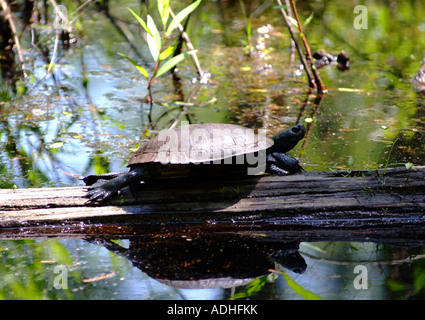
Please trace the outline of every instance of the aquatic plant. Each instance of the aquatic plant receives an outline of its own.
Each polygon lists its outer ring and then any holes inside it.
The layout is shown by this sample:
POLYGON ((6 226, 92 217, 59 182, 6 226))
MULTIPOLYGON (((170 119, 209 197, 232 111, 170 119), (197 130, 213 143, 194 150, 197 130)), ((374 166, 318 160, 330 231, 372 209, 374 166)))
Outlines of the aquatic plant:
POLYGON ((158 11, 161 18, 162 28, 163 32, 161 33, 157 25, 153 19, 148 13, 146 22, 138 15, 133 10, 129 9, 142 27, 147 33, 146 41, 151 55, 155 63, 155 66, 151 75, 147 71, 135 61, 124 54, 118 53, 132 63, 140 73, 142 73, 148 80, 148 87, 151 106, 151 111, 153 101, 152 86, 156 78, 157 78, 163 75, 196 51, 196 50, 187 51, 173 56, 179 43, 179 41, 167 47, 166 46, 166 40, 179 25, 186 18, 197 8, 201 1, 202 0, 197 0, 185 8, 175 15, 171 10, 169 0, 158 0, 158 11), (169 24, 170 16, 173 18, 169 24))

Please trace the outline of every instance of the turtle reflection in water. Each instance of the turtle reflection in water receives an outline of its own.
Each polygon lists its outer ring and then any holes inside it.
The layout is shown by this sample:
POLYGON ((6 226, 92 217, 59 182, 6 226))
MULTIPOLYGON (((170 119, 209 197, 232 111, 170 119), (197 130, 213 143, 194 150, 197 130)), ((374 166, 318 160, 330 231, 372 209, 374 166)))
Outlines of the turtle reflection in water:
MULTIPOLYGON (((110 239, 101 237, 87 241, 103 245, 108 250, 122 256, 131 261, 133 265, 152 278, 162 283, 176 288, 197 289, 230 288, 244 285, 259 277, 270 274, 270 269, 276 269, 276 263, 283 268, 302 275, 307 269, 306 259, 298 252, 300 243, 296 240, 286 240, 248 236, 226 233, 206 233, 198 232, 192 233, 186 229, 172 228, 163 233, 146 234, 143 230, 137 231, 137 227, 131 227, 132 232, 140 236, 131 235, 127 246, 123 247, 110 239)), ((127 229, 123 226, 122 231, 127 229)))
POLYGON ((305 136, 305 129, 303 125, 299 124, 278 133, 271 139, 261 134, 257 134, 251 129, 231 124, 186 124, 179 127, 162 131, 154 138, 142 145, 130 160, 128 166, 130 168, 128 172, 86 176, 83 181, 90 186, 87 195, 92 202, 103 201, 109 198, 125 187, 129 186, 133 193, 141 182, 149 182, 157 179, 195 177, 207 177, 255 174, 262 172, 282 175, 302 172, 303 170, 297 160, 286 154, 290 150, 305 136))

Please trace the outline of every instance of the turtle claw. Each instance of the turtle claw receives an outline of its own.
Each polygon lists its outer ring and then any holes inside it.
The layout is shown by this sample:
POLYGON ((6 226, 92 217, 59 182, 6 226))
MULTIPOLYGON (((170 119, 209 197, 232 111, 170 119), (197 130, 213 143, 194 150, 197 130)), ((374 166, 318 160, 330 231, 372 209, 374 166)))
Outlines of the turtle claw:
POLYGON ((287 175, 290 173, 286 170, 282 169, 277 166, 273 164, 271 164, 268 169, 269 172, 274 174, 281 175, 287 175))
POLYGON ((284 175, 303 172, 304 170, 299 164, 298 160, 284 153, 275 152, 267 155, 267 172, 280 175, 284 175))
POLYGON ((96 188, 98 189, 90 190, 87 193, 87 197, 90 199, 86 202, 102 202, 108 198, 112 196, 112 192, 107 191, 100 188, 96 188))
POLYGON ((108 187, 108 181, 106 180, 98 180, 98 181, 89 187, 86 196, 90 199, 86 202, 102 202, 112 196, 116 191, 114 190, 110 190, 108 187))

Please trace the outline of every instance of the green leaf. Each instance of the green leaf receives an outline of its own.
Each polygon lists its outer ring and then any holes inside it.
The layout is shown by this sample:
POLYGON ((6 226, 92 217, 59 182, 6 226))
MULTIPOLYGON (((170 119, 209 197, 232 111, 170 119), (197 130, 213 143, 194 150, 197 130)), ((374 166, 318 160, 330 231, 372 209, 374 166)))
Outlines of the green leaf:
POLYGON ((69 252, 64 245, 58 242, 58 241, 54 239, 50 239, 46 241, 44 241, 43 247, 48 249, 50 252, 49 251, 49 256, 50 256, 58 263, 69 265, 73 264, 73 260, 69 252))
POLYGON ((286 9, 290 8, 286 5, 277 5, 279 6, 274 6, 273 9, 286 9))
POLYGON ((149 29, 146 24, 140 16, 139 16, 133 11, 129 8, 129 10, 135 17, 138 21, 141 26, 143 27, 146 32, 152 36, 152 34, 150 30, 149 29))
POLYGON ((149 78, 149 76, 146 70, 142 67, 138 65, 137 64, 136 69, 140 72, 147 78, 149 78))
POLYGON ((197 8, 198 5, 200 4, 201 0, 196 0, 198 1, 194 2, 190 5, 178 13, 174 18, 168 27, 167 32, 166 30, 166 35, 169 36, 172 32, 181 22, 184 19, 197 8))
POLYGON ((151 32, 147 37, 148 47, 149 45, 149 50, 154 60, 157 61, 159 57, 159 54, 161 51, 162 44, 161 37, 155 23, 150 15, 148 15, 147 20, 147 25, 149 29, 151 32))
POLYGON ((246 286, 245 290, 241 291, 237 293, 232 297, 231 296, 231 300, 242 299, 252 298, 255 294, 259 293, 267 283, 267 275, 262 277, 255 279, 248 284, 246 286))
POLYGON ((283 271, 281 273, 284 277, 287 283, 292 289, 295 292, 305 299, 312 300, 323 300, 321 297, 306 289, 297 283, 292 279, 283 271))
POLYGON ((149 14, 147 17, 147 26, 148 28, 151 32, 151 36, 155 39, 158 49, 160 49, 161 45, 161 36, 153 19, 149 14))
POLYGON ((156 77, 158 77, 162 75, 168 71, 186 58, 190 55, 197 51, 198 50, 192 50, 194 51, 189 51, 178 55, 168 60, 161 66, 156 75, 156 77))
POLYGON ((161 49, 162 44, 161 43, 161 37, 154 21, 150 15, 148 15, 147 18, 147 26, 151 32, 147 37, 147 40, 150 52, 154 60, 156 61, 158 60, 161 49))
POLYGON ((158 0, 158 10, 160 14, 164 26, 165 26, 168 20, 170 11, 169 8, 169 0, 158 0))
POLYGON ((298 25, 297 21, 293 18, 289 16, 287 17, 291 24, 297 27, 298 29, 298 25))
POLYGON ((154 39, 154 38, 149 35, 147 37, 147 41, 150 53, 151 53, 152 57, 155 61, 158 61, 160 53, 155 40, 154 39))
POLYGON ((162 52, 161 53, 159 58, 161 61, 164 60, 170 56, 175 50, 178 44, 178 43, 175 44, 169 47, 165 50, 162 52))
POLYGON ((124 54, 120 53, 117 53, 120 55, 125 58, 133 64, 139 72, 140 72, 147 78, 149 78, 149 76, 146 70, 142 67, 135 61, 124 54))
POLYGON ((146 38, 147 43, 148 41, 149 52, 151 53, 152 57, 155 61, 158 61, 159 57, 159 51, 157 46, 156 43, 155 39, 149 34, 148 35, 146 38))
POLYGON ((60 141, 59 142, 55 142, 48 146, 50 147, 47 148, 52 149, 58 149, 62 147, 63 147, 64 143, 65 142, 60 141))
POLYGON ((308 25, 312 20, 314 16, 314 12, 312 12, 309 17, 305 20, 304 25, 304 27, 308 25))

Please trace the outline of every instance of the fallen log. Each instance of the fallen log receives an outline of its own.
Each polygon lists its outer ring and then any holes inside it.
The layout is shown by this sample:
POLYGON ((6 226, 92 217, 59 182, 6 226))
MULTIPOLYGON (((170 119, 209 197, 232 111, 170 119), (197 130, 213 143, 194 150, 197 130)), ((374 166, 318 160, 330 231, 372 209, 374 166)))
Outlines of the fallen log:
POLYGON ((142 185, 137 201, 126 190, 105 204, 95 205, 88 203, 85 195, 86 187, 76 187, 33 189, 0 189, 0 228, 19 228, 29 226, 51 226, 84 223, 88 225, 97 223, 138 225, 185 225, 204 224, 210 227, 219 224, 225 225, 228 230, 253 230, 257 232, 291 227, 316 228, 400 227, 407 225, 423 228, 425 224, 425 165, 409 168, 399 167, 376 171, 336 172, 309 172, 295 175, 283 176, 270 175, 245 177, 226 181, 220 180, 201 181, 197 180, 181 180, 142 185))

